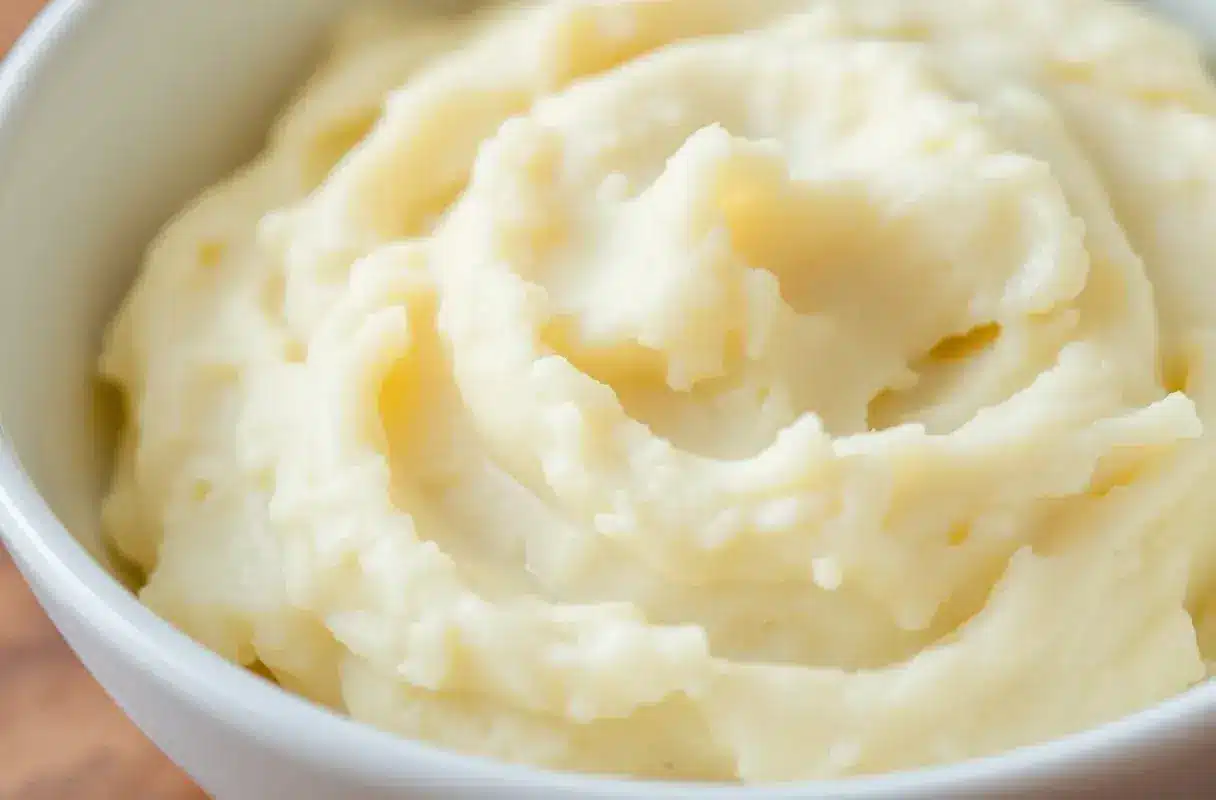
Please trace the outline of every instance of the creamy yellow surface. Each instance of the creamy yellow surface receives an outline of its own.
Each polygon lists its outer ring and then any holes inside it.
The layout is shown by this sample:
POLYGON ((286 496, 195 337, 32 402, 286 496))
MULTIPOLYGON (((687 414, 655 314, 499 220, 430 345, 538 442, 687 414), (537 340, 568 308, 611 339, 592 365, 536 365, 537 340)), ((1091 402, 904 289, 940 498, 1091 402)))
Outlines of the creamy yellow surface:
POLYGON ((146 604, 228 659, 268 669, 284 686, 385 729, 465 751, 554 768, 680 778, 773 781, 892 770, 998 752, 1115 719, 1205 680, 1216 637, 1212 458, 1216 411, 1216 94, 1192 41, 1141 11, 1094 0, 671 0, 553 4, 461 22, 359 16, 341 31, 333 55, 278 123, 258 161, 209 192, 164 231, 107 339, 101 371, 125 390, 130 416, 103 522, 118 549, 147 572, 146 604))

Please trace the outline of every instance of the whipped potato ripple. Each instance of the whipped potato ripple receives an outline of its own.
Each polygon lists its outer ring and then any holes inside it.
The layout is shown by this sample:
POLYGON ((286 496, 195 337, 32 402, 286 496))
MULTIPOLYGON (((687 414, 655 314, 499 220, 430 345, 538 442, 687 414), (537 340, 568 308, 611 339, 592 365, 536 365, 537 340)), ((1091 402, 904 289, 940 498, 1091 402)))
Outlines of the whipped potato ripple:
POLYGON ((1099 0, 621 0, 498 10, 460 21, 359 14, 339 32, 330 58, 280 119, 256 162, 207 192, 163 231, 107 337, 100 371, 124 393, 129 416, 102 522, 117 550, 147 576, 140 597, 155 611, 228 659, 268 672, 284 687, 390 731, 466 752, 552 768, 653 777, 763 782, 891 771, 999 752, 1116 719, 1205 681, 1216 650, 1213 441, 1216 419, 1216 91, 1191 40, 1144 11, 1099 0))

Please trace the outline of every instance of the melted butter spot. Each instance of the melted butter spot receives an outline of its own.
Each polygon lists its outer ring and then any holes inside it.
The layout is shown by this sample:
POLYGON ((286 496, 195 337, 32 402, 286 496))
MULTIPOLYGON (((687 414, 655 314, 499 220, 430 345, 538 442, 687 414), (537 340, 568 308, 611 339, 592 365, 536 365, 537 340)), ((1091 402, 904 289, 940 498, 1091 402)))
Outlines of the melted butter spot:
POLYGON ((202 267, 210 269, 216 267, 222 262, 227 252, 228 248, 226 242, 215 240, 201 242, 198 248, 197 255, 198 264, 202 267))
POLYGON ((930 352, 930 358, 940 361, 952 361, 965 359, 976 355, 991 347, 999 337, 1001 332, 1000 326, 995 323, 987 323, 976 327, 961 335, 948 337, 940 341, 930 352))
POLYGON ((191 499, 196 503, 200 504, 206 501, 211 495, 213 490, 213 486, 211 482, 203 479, 198 479, 194 481, 191 490, 191 499))

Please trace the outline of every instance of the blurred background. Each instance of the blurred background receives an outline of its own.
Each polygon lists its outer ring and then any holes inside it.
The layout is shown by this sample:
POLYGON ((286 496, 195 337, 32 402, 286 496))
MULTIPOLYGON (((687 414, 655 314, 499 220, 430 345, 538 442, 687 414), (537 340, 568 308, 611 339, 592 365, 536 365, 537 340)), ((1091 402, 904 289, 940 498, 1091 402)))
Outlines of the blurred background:
MULTIPOLYGON (((0 545, 0 800, 199 800, 206 797, 140 734, 89 676, 46 619, 4 549, 0 545)), ((0 58, 4 54, 47 0, 0 0, 0 58)))

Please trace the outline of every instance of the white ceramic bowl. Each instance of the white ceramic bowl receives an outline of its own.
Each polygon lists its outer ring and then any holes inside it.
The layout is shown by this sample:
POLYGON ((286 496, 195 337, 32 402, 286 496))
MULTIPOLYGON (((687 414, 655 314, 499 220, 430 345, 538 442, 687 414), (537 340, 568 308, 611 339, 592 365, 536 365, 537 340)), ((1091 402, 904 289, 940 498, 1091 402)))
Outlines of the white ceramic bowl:
MULTIPOLYGON (((759 789, 655 785, 557 775, 458 756, 380 733, 311 705, 205 651, 150 613, 108 573, 97 542, 97 508, 105 459, 91 426, 91 378, 100 330, 131 278, 144 246, 171 212, 254 151, 271 115, 305 71, 323 30, 348 0, 58 0, 35 24, 0 72, 0 533, 50 616, 92 673, 145 732, 212 795, 224 800, 500 797, 539 800, 569 797, 632 798, 933 798, 991 796, 1214 796, 1216 767, 1205 767, 1216 748, 1216 686, 1211 683, 1134 717, 1071 738, 992 758, 939 769, 854 781, 759 789)), ((1209 0, 1163 0, 1207 33, 1216 33, 1216 4, 1209 0)))

